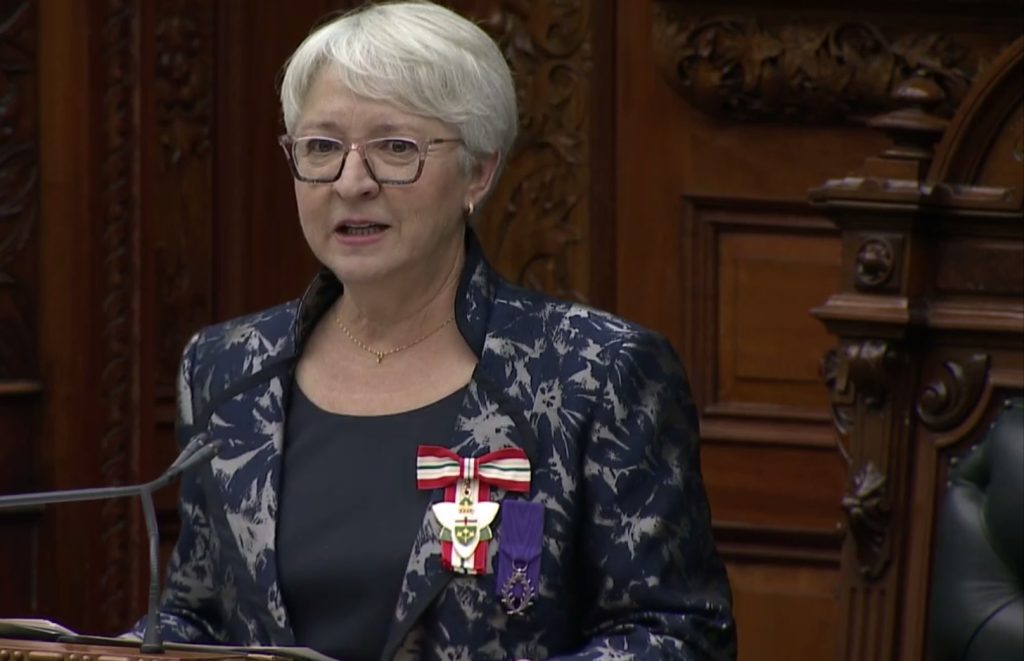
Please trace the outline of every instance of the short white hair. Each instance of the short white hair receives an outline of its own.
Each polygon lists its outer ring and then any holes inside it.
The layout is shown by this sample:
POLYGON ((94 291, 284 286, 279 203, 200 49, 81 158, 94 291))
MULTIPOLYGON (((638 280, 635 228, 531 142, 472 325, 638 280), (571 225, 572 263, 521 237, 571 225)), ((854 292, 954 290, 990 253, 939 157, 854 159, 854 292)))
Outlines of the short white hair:
POLYGON ((336 66, 346 86, 360 97, 389 103, 414 114, 434 118, 453 126, 474 158, 500 154, 499 171, 507 157, 515 139, 517 127, 516 97, 510 69, 496 43, 477 25, 454 12, 429 1, 408 1, 370 4, 317 27, 294 52, 286 64, 280 92, 284 123, 289 134, 295 129, 306 95, 316 74, 326 65, 336 66))

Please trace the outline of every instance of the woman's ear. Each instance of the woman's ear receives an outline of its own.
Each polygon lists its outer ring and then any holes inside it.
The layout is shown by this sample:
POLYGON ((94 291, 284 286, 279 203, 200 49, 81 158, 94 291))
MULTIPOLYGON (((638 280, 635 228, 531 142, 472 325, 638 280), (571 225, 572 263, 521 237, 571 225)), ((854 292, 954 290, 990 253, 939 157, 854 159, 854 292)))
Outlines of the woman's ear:
POLYGON ((500 159, 500 154, 496 152, 476 162, 471 169, 469 185, 467 189, 467 206, 469 201, 478 206, 480 201, 484 198, 490 190, 496 176, 500 159))

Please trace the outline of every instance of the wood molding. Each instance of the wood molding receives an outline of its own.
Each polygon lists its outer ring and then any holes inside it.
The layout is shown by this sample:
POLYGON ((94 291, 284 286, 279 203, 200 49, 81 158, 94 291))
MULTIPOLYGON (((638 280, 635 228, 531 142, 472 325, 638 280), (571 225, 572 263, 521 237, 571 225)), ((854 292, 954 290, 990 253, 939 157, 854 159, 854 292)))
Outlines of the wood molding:
MULTIPOLYGON (((99 448, 102 483, 108 485, 129 483, 131 475, 131 448, 135 416, 133 397, 136 359, 133 346, 137 333, 137 313, 135 301, 138 206, 138 171, 136 122, 137 110, 139 46, 137 3, 127 0, 108 0, 97 14, 101 25, 97 74, 102 85, 101 107, 104 124, 98 131, 101 166, 99 181, 100 198, 99 223, 103 270, 100 275, 102 339, 99 395, 104 413, 101 422, 99 448)), ((132 548, 127 522, 131 515, 130 504, 121 498, 102 503, 99 526, 102 531, 102 563, 96 600, 99 621, 105 630, 115 630, 133 617, 129 607, 132 548)))
MULTIPOLYGON (((1018 133, 1017 145, 1012 156, 1017 162, 1017 170, 1024 161, 1024 117, 1022 113, 1022 92, 1020 81, 1024 73, 1024 36, 1012 43, 987 70, 963 102, 963 108, 944 135, 936 150, 937 156, 928 175, 928 182, 944 182, 956 184, 975 183, 981 165, 989 155, 988 149, 997 131, 1008 122, 1007 114, 1018 113, 1016 124, 1018 133)), ((1017 184, 1016 207, 1020 209, 1021 199, 1019 178, 1017 184)))
POLYGON ((0 397, 35 395, 42 393, 44 388, 41 382, 34 380, 23 380, 13 379, 15 380, 0 379, 0 397))
POLYGON ((756 411, 744 406, 714 404, 703 408, 701 419, 701 441, 705 444, 745 444, 783 447, 835 449, 834 431, 827 414, 779 407, 761 407, 756 411))
POLYGON ((826 565, 838 568, 843 537, 842 529, 828 530, 751 524, 733 521, 714 521, 712 525, 714 540, 724 560, 757 561, 826 565))
POLYGON ((683 305, 688 323, 682 352, 691 374, 703 419, 711 438, 728 442, 741 442, 737 434, 745 429, 751 434, 748 439, 752 442, 764 441, 803 446, 830 446, 826 409, 818 410, 806 406, 740 401, 719 401, 721 336, 722 295, 723 243, 728 237, 763 236, 775 240, 781 236, 792 236, 796 239, 830 240, 838 234, 834 224, 808 205, 784 201, 688 195, 683 198, 683 231, 682 260, 688 267, 683 305), (749 423, 752 415, 766 425, 781 424, 777 431, 787 428, 794 434, 788 442, 776 434, 770 440, 749 423))
POLYGON ((653 41, 659 68, 669 84, 694 106, 710 115, 737 120, 862 123, 869 117, 901 107, 891 95, 908 77, 925 75, 944 91, 936 114, 951 118, 975 78, 1013 36, 981 43, 959 39, 955 34, 926 30, 911 24, 892 28, 864 19, 849 21, 837 7, 834 16, 820 13, 814 18, 804 18, 796 11, 781 15, 771 13, 771 7, 747 6, 733 14, 723 14, 721 8, 708 9, 711 13, 696 13, 705 8, 669 0, 654 0, 653 41))

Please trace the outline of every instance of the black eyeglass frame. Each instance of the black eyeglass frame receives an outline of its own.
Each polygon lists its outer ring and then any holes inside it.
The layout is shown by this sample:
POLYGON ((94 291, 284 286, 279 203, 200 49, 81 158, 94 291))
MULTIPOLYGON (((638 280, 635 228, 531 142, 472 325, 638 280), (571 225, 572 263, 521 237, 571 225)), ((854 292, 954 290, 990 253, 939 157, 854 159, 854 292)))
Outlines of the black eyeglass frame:
POLYGON ((284 133, 277 139, 284 152, 293 176, 298 181, 315 184, 323 184, 336 182, 340 178, 349 154, 354 150, 358 153, 371 179, 380 186, 405 186, 414 184, 421 177, 427 156, 435 145, 450 143, 465 144, 461 138, 436 138, 423 141, 403 136, 393 136, 376 138, 359 142, 350 142, 327 136, 303 136, 296 138, 284 133), (408 180, 379 179, 365 154, 365 145, 388 140, 399 140, 415 144, 420 155, 415 176, 408 180), (327 140, 342 145, 345 149, 336 174, 331 178, 305 178, 299 173, 294 152, 294 146, 298 141, 310 139, 327 140))

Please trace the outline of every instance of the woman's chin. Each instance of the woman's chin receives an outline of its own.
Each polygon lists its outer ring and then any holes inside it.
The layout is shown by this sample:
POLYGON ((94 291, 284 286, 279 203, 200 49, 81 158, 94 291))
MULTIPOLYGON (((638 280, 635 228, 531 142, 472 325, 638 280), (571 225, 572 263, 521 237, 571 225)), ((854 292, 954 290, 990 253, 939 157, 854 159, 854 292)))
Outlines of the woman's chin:
POLYGON ((328 268, 332 271, 339 281, 348 286, 358 286, 371 285, 385 281, 389 275, 393 273, 395 269, 389 267, 378 259, 371 263, 367 260, 351 260, 345 260, 341 263, 328 264, 328 268))

